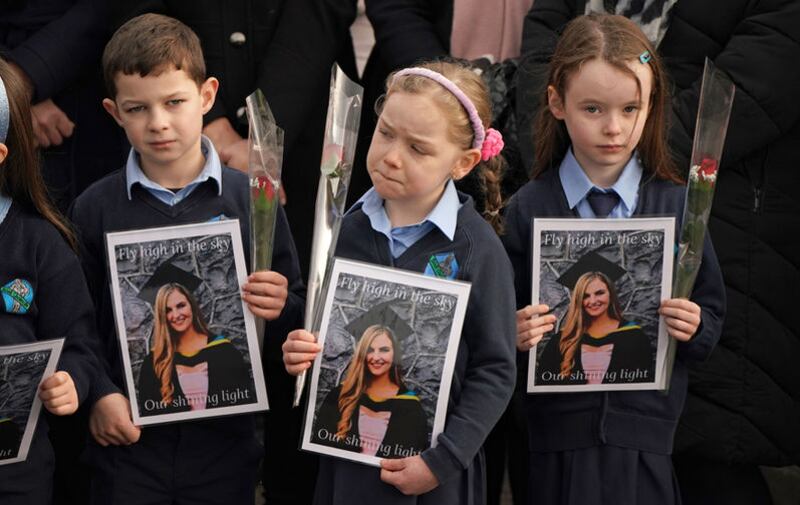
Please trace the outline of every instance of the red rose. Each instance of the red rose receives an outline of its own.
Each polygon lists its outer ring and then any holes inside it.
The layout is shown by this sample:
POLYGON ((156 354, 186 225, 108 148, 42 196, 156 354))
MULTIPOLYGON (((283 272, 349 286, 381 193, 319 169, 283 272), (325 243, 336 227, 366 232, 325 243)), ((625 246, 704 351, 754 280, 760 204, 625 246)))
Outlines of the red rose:
POLYGON ((259 195, 263 193, 266 198, 271 201, 274 197, 274 187, 268 177, 264 176, 256 176, 256 184, 254 190, 255 195, 259 195))
POLYGON ((704 158, 701 162, 698 172, 701 175, 705 177, 711 176, 716 174, 717 170, 717 160, 709 158, 704 158))

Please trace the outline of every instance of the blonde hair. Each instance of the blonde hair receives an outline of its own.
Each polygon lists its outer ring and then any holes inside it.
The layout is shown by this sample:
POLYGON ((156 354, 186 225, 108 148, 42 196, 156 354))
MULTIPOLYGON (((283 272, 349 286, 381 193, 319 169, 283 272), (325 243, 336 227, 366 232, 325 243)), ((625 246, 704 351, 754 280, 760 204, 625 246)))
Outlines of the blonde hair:
MULTIPOLYGON (((447 117, 448 129, 448 136, 452 142, 466 150, 472 148, 474 132, 469 116, 459 100, 443 86, 430 78, 418 75, 407 75, 397 76, 393 73, 388 78, 385 98, 398 91, 413 94, 428 94, 439 106, 439 110, 447 117)), ((489 92, 481 77, 464 65, 442 61, 419 64, 418 67, 428 69, 441 74, 455 84, 472 101, 485 130, 490 127, 492 119, 492 110, 489 92)), ((500 187, 505 161, 499 154, 486 161, 480 161, 475 168, 478 172, 479 179, 486 196, 483 215, 498 233, 502 233, 502 219, 499 212, 503 205, 500 187)), ((376 106, 380 113, 382 101, 376 106)))
POLYGON ((390 339, 394 353, 393 362, 389 372, 389 376, 393 383, 402 387, 402 383, 398 362, 400 358, 400 349, 396 339, 391 329, 382 325, 372 325, 365 330, 360 339, 341 386, 338 403, 340 418, 337 424, 337 437, 343 439, 352 427, 352 417, 361 395, 364 394, 372 379, 365 376, 365 364, 369 348, 373 341, 380 335, 385 335, 390 339))
POLYGON ((154 308, 155 315, 152 339, 152 358, 155 374, 160 382, 160 390, 162 401, 167 404, 171 403, 174 392, 174 386, 172 382, 175 349, 179 336, 170 326, 167 320, 167 299, 172 292, 177 290, 187 298, 192 311, 192 324, 195 331, 202 334, 209 335, 210 331, 200 309, 199 305, 194 296, 182 285, 178 283, 169 283, 162 286, 158 291, 155 299, 154 308))
POLYGON ((622 311, 614 285, 606 275, 601 272, 594 271, 585 273, 579 277, 574 287, 564 325, 561 332, 559 347, 562 357, 560 368, 560 374, 564 377, 568 377, 574 365, 574 357, 581 337, 586 331, 589 325, 588 317, 585 317, 583 302, 588 285, 595 280, 601 280, 606 286, 609 293, 609 305, 608 312, 610 317, 617 320, 622 320, 622 311))

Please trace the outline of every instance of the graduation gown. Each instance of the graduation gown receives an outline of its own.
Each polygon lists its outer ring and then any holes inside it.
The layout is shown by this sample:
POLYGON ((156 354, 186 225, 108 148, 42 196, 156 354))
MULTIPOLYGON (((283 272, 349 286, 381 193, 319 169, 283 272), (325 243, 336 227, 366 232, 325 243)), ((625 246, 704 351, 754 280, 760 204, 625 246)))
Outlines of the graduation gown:
POLYGON ((177 365, 192 367, 204 362, 208 362, 208 400, 205 408, 239 405, 256 402, 255 389, 247 367, 241 354, 229 340, 220 335, 212 338, 205 348, 193 355, 187 356, 177 352, 174 355, 172 382, 174 388, 173 399, 169 405, 161 405, 160 381, 154 371, 152 353, 148 354, 142 364, 139 378, 137 399, 139 403, 140 412, 144 415, 151 414, 165 414, 191 411, 191 407, 181 388, 176 369, 177 365))
POLYGON ((361 452, 361 447, 358 420, 359 407, 363 406, 375 412, 391 412, 387 431, 375 456, 385 458, 401 458, 420 453, 430 445, 427 423, 419 398, 416 393, 402 387, 396 396, 382 400, 375 400, 365 393, 361 395, 357 407, 353 413, 352 425, 346 437, 337 441, 332 440, 332 435, 337 432, 337 426, 340 416, 338 401, 341 390, 341 385, 327 393, 318 413, 312 436, 314 442, 354 452, 361 452))
POLYGON ((583 368, 581 348, 585 345, 596 347, 613 344, 612 356, 605 374, 602 384, 621 384, 635 382, 650 382, 654 380, 654 358, 648 337, 636 323, 621 321, 618 328, 599 338, 595 338, 586 333, 581 336, 574 358, 574 363, 569 377, 559 378, 562 356, 559 347, 560 339, 558 335, 549 340, 537 364, 536 385, 578 385, 587 384, 587 378, 583 368))
POLYGON ((9 418, 0 418, 0 460, 10 459, 16 457, 18 453, 23 433, 13 419, 9 418))

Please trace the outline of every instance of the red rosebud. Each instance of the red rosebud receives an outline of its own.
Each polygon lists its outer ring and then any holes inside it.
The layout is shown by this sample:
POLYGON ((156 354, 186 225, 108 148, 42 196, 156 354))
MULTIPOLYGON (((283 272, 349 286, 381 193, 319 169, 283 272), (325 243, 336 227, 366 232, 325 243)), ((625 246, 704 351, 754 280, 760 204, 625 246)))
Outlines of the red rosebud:
POLYGON ((258 191, 259 193, 263 192, 266 198, 271 201, 274 197, 274 187, 268 177, 264 176, 257 176, 256 178, 258 191))
POLYGON ((701 162, 698 172, 702 175, 706 177, 716 174, 717 170, 717 160, 709 158, 704 158, 701 162))

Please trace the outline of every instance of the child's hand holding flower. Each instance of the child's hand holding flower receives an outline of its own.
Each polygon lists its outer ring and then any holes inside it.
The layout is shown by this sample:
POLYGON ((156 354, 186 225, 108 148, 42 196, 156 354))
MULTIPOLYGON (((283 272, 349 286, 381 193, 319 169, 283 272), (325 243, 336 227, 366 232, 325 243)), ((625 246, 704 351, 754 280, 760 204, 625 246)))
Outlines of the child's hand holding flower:
POLYGON ((248 281, 243 287, 243 298, 254 315, 270 321, 278 318, 286 302, 288 294, 288 279, 276 271, 261 271, 250 274, 248 281))
POLYGON ((687 342, 694 336, 701 322, 701 308, 695 303, 686 299, 675 298, 662 301, 659 313, 664 317, 667 328, 668 334, 672 337, 682 342, 687 342))
POLYGON ((517 349, 521 352, 526 352, 536 345, 540 342, 544 334, 553 330, 556 319, 555 315, 547 314, 549 307, 543 303, 539 305, 529 305, 516 312, 517 334, 517 349))
POLYGON ((315 336, 311 333, 302 329, 298 329, 289 333, 282 347, 284 364, 288 373, 292 375, 298 375, 311 367, 312 364, 317 355, 321 350, 321 346, 317 344, 315 336))

